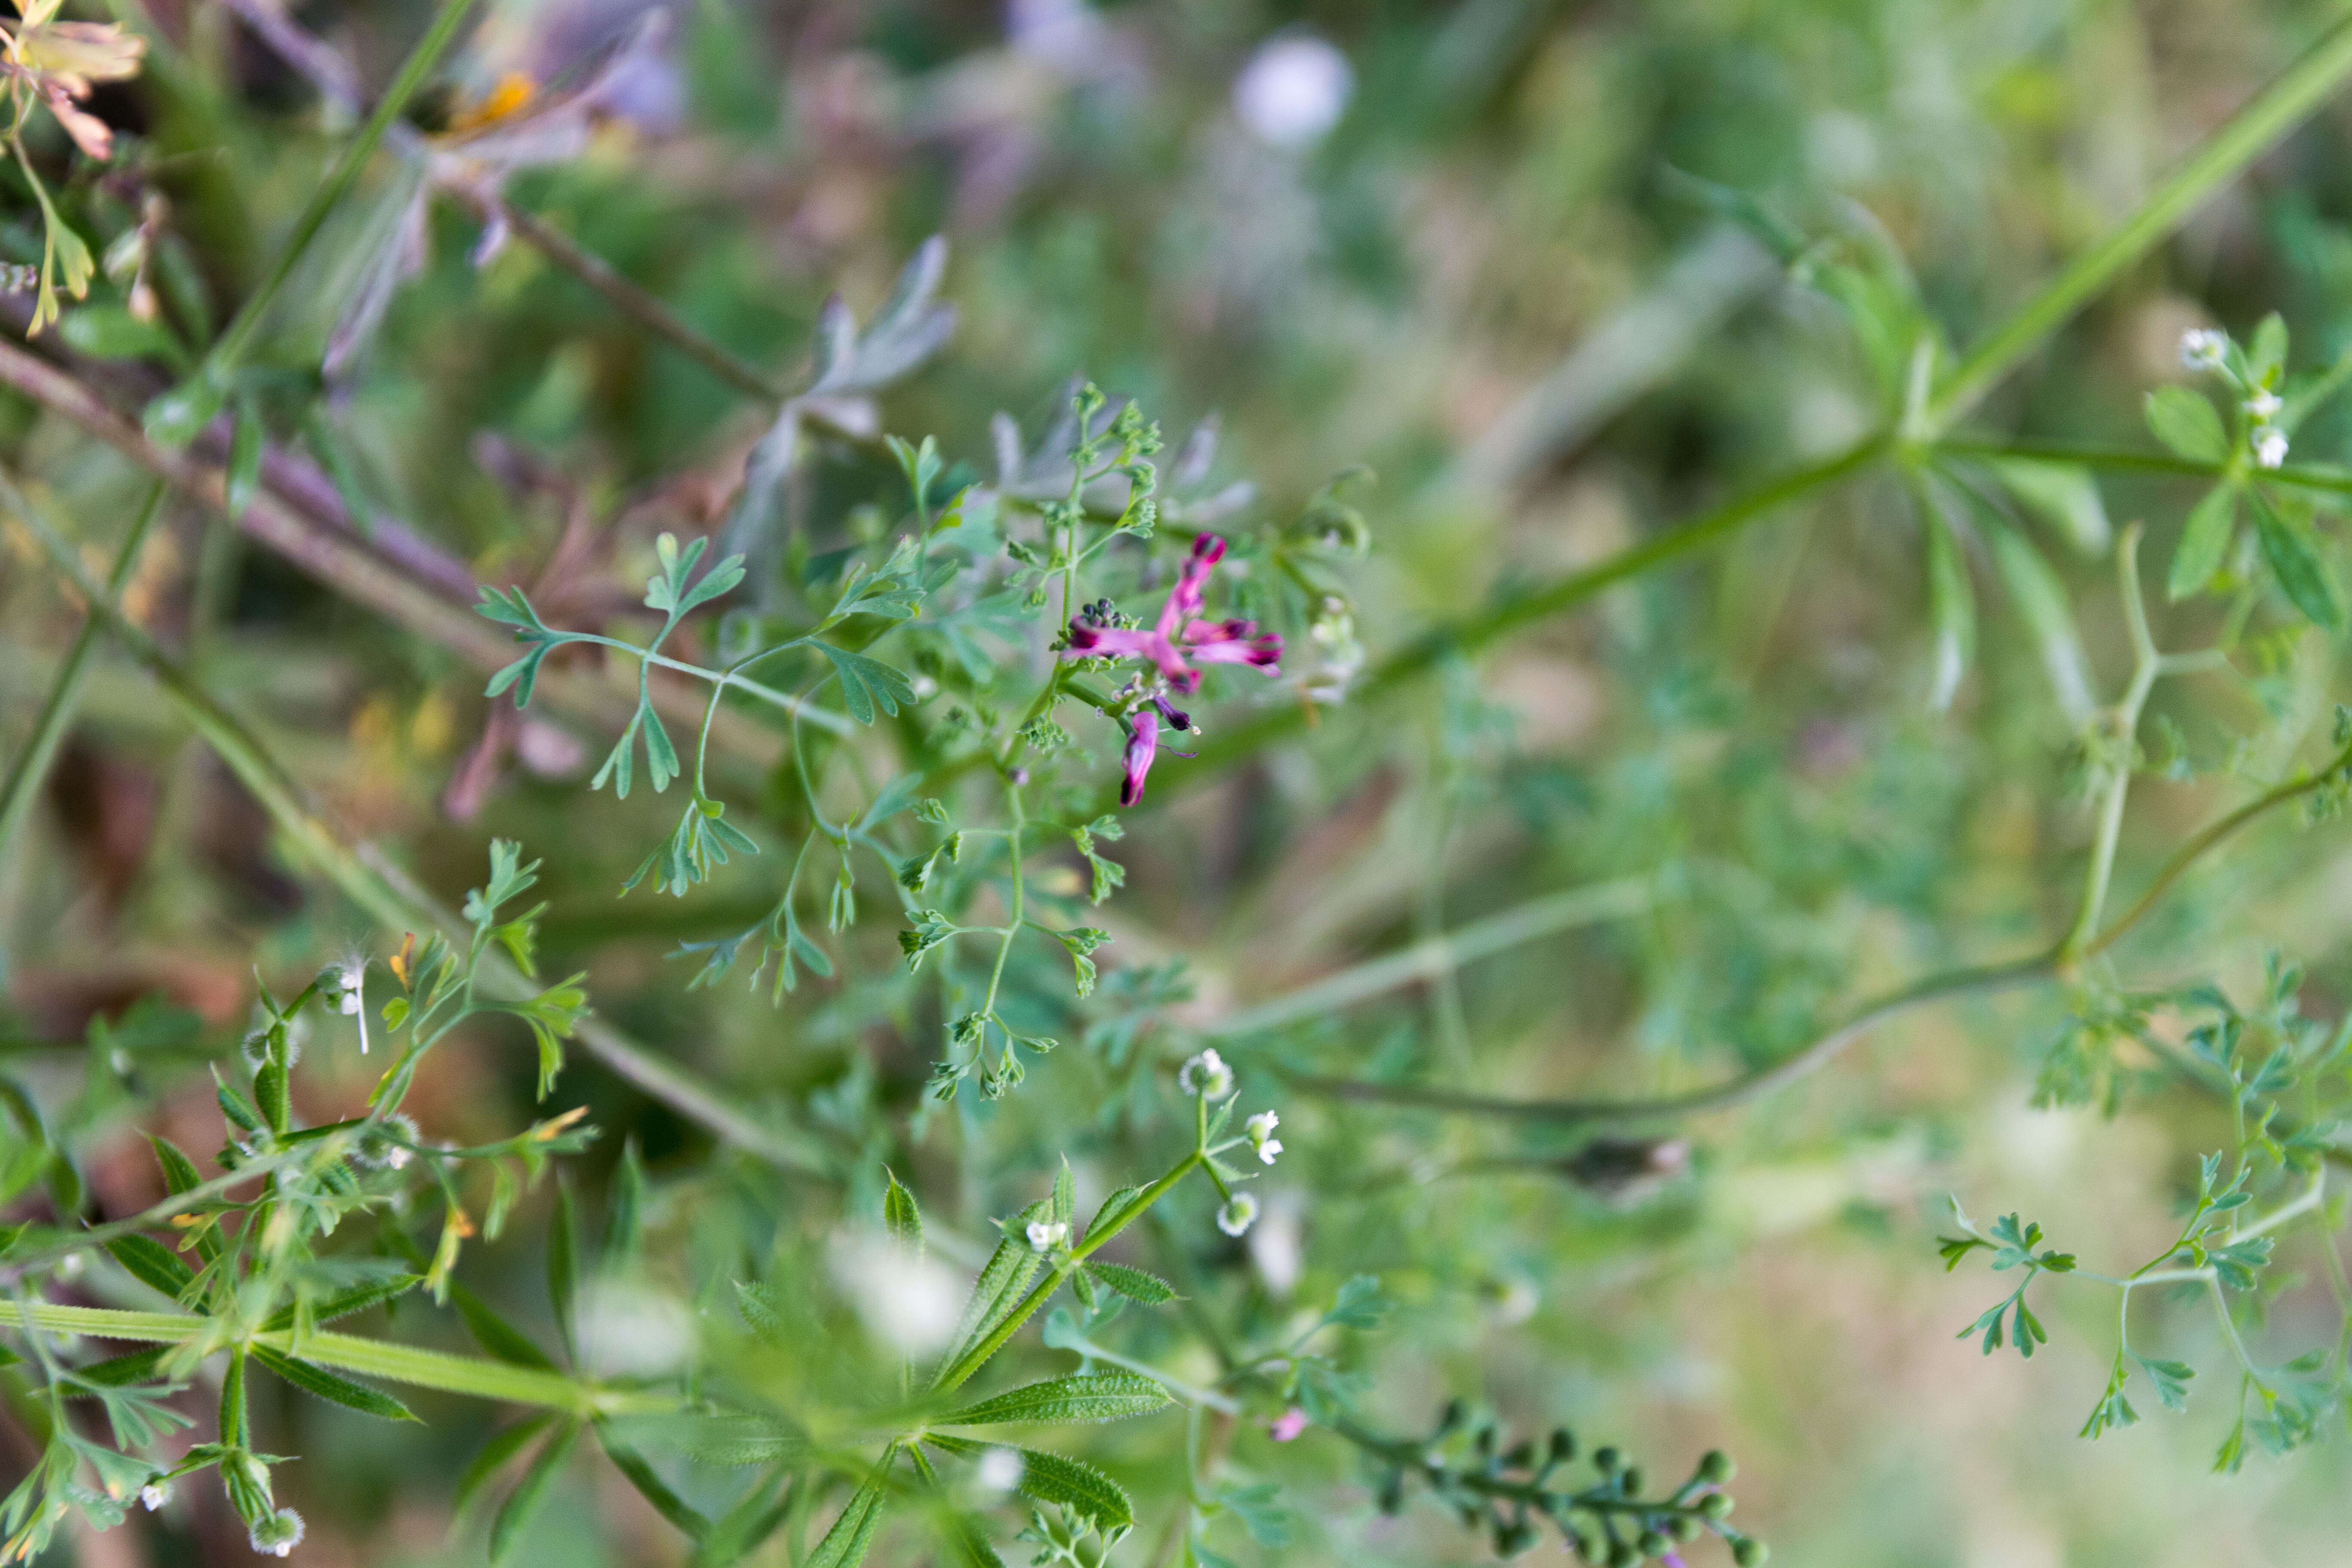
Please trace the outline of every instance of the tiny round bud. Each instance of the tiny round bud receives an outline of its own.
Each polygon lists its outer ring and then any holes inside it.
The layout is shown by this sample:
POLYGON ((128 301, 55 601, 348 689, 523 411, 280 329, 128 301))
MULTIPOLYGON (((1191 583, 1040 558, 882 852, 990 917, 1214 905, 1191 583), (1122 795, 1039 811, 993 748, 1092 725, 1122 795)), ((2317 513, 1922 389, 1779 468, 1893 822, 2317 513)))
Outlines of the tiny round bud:
POLYGON ((1628 1496, 1638 1496, 1643 1489, 1643 1474, 1639 1467, 1628 1466, 1622 1474, 1622 1489, 1628 1496))
POLYGON ((1566 1541, 1569 1547, 1579 1558, 1588 1563, 1593 1562, 1596 1555, 1596 1546, 1591 1537, 1580 1531, 1571 1530, 1566 1532, 1566 1541))
POLYGON ((1523 1440, 1511 1447, 1503 1457, 1503 1463, 1507 1468, 1523 1469, 1530 1467, 1534 1460, 1535 1449, 1531 1441, 1523 1440))
POLYGON ((1494 1535, 1495 1547, 1498 1554, 1505 1557, 1512 1557, 1527 1551, 1536 1543, 1537 1535, 1533 1527, 1523 1520, 1507 1524, 1497 1521, 1494 1535))
POLYGON ((1622 1467, 1622 1458, 1619 1450, 1612 1446, 1606 1446, 1593 1452, 1592 1461, 1597 1469, 1605 1474, 1612 1474, 1622 1467))
POLYGON ((1730 1456, 1721 1449, 1711 1449, 1704 1455, 1697 1468, 1698 1479, 1707 1484, 1719 1487, 1728 1483, 1736 1475, 1736 1465, 1730 1456))
POLYGON ((1572 1435, 1566 1427, 1556 1427, 1549 1433, 1548 1452, 1550 1459, 1556 1463, 1572 1458, 1575 1451, 1575 1442, 1572 1435))
POLYGON ((1738 1568, 1759 1568, 1769 1559, 1769 1549, 1762 1541, 1752 1538, 1743 1538, 1732 1543, 1732 1559, 1738 1568))
POLYGON ((1662 1557, 1671 1551, 1672 1543, 1665 1535, 1654 1530, 1644 1530, 1637 1539, 1637 1548, 1643 1556, 1650 1558, 1662 1557))
POLYGON ((1696 1538, 1703 1528, 1697 1518, 1688 1514, 1676 1514, 1666 1522, 1665 1531, 1675 1542, 1687 1542, 1696 1538))
POLYGON ((1729 1494, 1718 1492, 1709 1494, 1700 1500, 1699 1509, 1710 1520, 1720 1521, 1729 1516, 1735 1508, 1734 1500, 1729 1494))
POLYGON ((1606 1561, 1610 1568, 1633 1568, 1639 1563, 1641 1555, 1636 1546, 1631 1542, 1620 1540, 1611 1542, 1607 1552, 1606 1561))

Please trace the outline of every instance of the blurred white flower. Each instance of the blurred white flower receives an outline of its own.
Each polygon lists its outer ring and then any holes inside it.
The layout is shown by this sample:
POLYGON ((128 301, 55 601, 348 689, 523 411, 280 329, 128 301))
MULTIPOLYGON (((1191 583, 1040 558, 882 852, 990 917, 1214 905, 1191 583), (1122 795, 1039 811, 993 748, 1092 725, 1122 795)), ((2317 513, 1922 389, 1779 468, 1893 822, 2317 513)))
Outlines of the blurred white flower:
POLYGON ((950 1268, 875 1233, 836 1233, 828 1247, 828 1265, 837 1286, 853 1302, 870 1333, 907 1355, 919 1355, 942 1349, 955 1334, 963 1283, 950 1268))
POLYGON ((694 1316, 684 1303, 635 1280, 608 1279, 593 1282, 583 1296, 576 1326, 582 1361, 587 1369, 599 1375, 655 1375, 674 1371, 685 1363, 693 1350, 695 1332, 694 1316))
POLYGON ((1254 54, 1235 79, 1233 100, 1238 118, 1251 133, 1266 143, 1288 150, 1304 150, 1321 141, 1339 121, 1351 97, 1354 84, 1352 68, 1339 49, 1322 38, 1307 34, 1288 34, 1268 41, 1254 54))
POLYGON ((157 1510, 169 1502, 173 1494, 173 1489, 168 1481, 159 1479, 149 1482, 141 1489, 139 1498, 144 1508, 150 1511, 157 1510))
POLYGON ((1238 1237, 1246 1232, 1257 1216, 1260 1208, 1255 1198, 1246 1194, 1236 1194, 1217 1211, 1216 1221, 1219 1229, 1228 1236, 1238 1237))
POLYGON ((1034 1251, 1042 1254, 1066 1243, 1068 1236, 1069 1226, 1066 1222, 1041 1222, 1029 1223, 1026 1227, 1026 1237, 1034 1251))
POLYGON ((2285 435, 2274 428, 2265 428, 2258 433, 2253 442, 2253 454, 2258 466, 2266 469, 2275 469, 2283 465, 2288 451, 2288 440, 2285 435))
POLYGON ((2275 393, 2263 388, 2243 402, 2242 408, 2257 423, 2267 423, 2282 411, 2284 405, 2281 398, 2275 393))
POLYGON ((1262 1218, 1249 1231, 1247 1244, 1251 1260, 1271 1295, 1285 1299, 1294 1291, 1303 1274, 1303 1231, 1304 1205, 1297 1191, 1271 1193, 1264 1204, 1262 1218))
POLYGON ((981 1488, 990 1493, 1008 1493, 1020 1483, 1025 1471, 1025 1461, 1019 1451, 1009 1447, 991 1447, 980 1459, 976 1468, 976 1478, 981 1488))

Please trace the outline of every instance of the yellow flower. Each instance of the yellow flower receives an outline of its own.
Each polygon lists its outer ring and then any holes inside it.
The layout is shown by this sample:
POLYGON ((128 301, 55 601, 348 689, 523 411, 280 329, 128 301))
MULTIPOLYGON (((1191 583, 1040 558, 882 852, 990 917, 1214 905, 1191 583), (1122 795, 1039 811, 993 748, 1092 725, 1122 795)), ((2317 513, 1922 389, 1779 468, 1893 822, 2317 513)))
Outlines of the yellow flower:
POLYGON ((0 37, 5 37, 5 71, 35 90, 82 152, 102 161, 111 154, 111 129, 79 106, 90 97, 95 82, 130 79, 139 74, 147 41, 119 25, 54 20, 60 0, 19 0, 21 22, 13 33, 0 27, 0 37))

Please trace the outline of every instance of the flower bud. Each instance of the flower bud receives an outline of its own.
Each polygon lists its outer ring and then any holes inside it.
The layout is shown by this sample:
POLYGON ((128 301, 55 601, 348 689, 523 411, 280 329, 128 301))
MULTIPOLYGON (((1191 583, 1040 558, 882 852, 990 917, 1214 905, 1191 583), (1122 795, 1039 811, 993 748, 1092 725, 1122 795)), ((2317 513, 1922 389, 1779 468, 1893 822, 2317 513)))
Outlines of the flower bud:
POLYGON ((1593 1453, 1592 1461, 1598 1470, 1604 1474, 1613 1474, 1622 1466, 1622 1458, 1619 1450, 1612 1446, 1605 1446, 1593 1453))
POLYGON ((1732 1543, 1732 1556, 1737 1568, 1759 1568, 1769 1558, 1769 1549, 1763 1542, 1753 1538, 1742 1538, 1732 1543))
POLYGON ((1672 1543, 1665 1535, 1654 1530, 1644 1530, 1637 1539, 1637 1549, 1643 1557, 1652 1558, 1663 1557, 1672 1549, 1672 1543))
POLYGON ((1620 1540, 1612 1542, 1608 1549, 1606 1560, 1609 1568, 1633 1568, 1640 1561, 1641 1555, 1637 1547, 1632 1542, 1620 1540))
POLYGON ((1718 1492, 1709 1494, 1701 1500, 1698 1506, 1707 1519, 1720 1521, 1727 1517, 1734 1510, 1734 1500, 1729 1494, 1718 1492))
POLYGON ((1703 1529, 1697 1518, 1688 1514, 1676 1514, 1666 1522, 1665 1533, 1677 1542, 1687 1542, 1696 1538, 1703 1529))
POLYGON ((1697 1468, 1697 1478, 1706 1484, 1719 1487, 1728 1483, 1736 1474, 1736 1466, 1730 1456, 1721 1449, 1711 1449, 1704 1455, 1697 1468))
POLYGON ((1638 1497, 1643 1489, 1643 1473, 1639 1467, 1629 1466, 1623 1471, 1622 1477, 1622 1489, 1626 1496, 1638 1497))
POLYGON ((1548 1456, 1552 1463, 1564 1462, 1573 1458, 1575 1450, 1575 1441, 1572 1434, 1566 1427, 1555 1427, 1549 1436, 1548 1456))

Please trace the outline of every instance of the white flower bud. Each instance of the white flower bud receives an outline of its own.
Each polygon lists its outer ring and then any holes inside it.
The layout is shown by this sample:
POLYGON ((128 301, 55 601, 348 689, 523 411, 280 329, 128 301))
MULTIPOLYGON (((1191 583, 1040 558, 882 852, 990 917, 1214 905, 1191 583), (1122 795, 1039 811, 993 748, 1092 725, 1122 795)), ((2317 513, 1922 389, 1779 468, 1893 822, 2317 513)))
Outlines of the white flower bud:
POLYGON ((1247 1231, 1257 1216, 1259 1206, 1255 1197, 1245 1194, 1236 1194, 1221 1207, 1216 1216, 1216 1225, 1226 1236, 1238 1237, 1247 1231))
POLYGON ((2288 451, 2288 440, 2284 434, 2273 427, 2262 429, 2256 436, 2253 442, 2253 456, 2258 466, 2265 469, 2276 469, 2283 466, 2288 451))
POLYGON ((302 1517, 292 1509, 280 1509, 272 1517, 252 1525, 249 1533, 250 1545, 256 1552, 286 1558, 303 1538, 307 1528, 302 1517))
POLYGON ((2246 414, 2258 423, 2267 423, 2277 416, 2284 407, 2283 400, 2274 393, 2267 389, 2261 389, 2243 402, 2242 406, 2246 414))
POLYGON ((2184 367, 2192 371, 2217 369, 2221 366, 2227 345, 2226 334, 2212 329, 2193 329, 2184 333, 2180 346, 2180 357, 2184 367))
POLYGON ((1040 1222, 1029 1223, 1026 1227, 1026 1237, 1034 1251, 1041 1255, 1066 1243, 1069 1228, 1066 1222, 1040 1222))
POLYGON ((150 1481, 142 1487, 139 1495, 140 1500, 147 1510, 153 1511, 159 1510, 171 1500, 173 1489, 169 1482, 160 1478, 150 1481))

